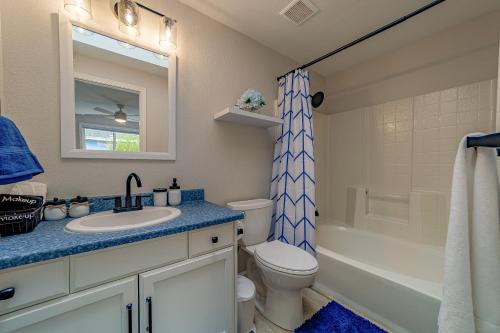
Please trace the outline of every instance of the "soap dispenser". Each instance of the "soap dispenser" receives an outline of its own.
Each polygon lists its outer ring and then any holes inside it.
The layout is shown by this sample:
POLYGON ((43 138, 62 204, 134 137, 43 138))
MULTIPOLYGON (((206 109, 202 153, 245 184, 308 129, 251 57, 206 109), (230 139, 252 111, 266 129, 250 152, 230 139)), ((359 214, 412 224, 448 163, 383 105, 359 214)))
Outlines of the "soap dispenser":
POLYGON ((181 202, 181 192, 180 187, 177 183, 177 178, 173 178, 173 182, 171 186, 169 187, 168 196, 168 201, 169 205, 174 206, 178 206, 181 202))

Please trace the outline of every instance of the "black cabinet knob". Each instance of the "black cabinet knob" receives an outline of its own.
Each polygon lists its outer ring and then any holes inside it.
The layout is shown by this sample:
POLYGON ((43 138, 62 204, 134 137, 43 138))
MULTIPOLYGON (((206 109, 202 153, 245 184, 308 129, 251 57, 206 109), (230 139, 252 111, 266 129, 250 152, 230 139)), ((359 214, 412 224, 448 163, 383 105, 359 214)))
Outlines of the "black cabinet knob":
POLYGON ((241 228, 238 228, 237 231, 237 235, 242 235, 244 232, 245 231, 241 228))
POLYGON ((11 298, 14 297, 15 293, 15 288, 13 287, 9 287, 11 288, 7 288, 0 290, 0 301, 2 300, 6 300, 11 298))
POLYGON ((218 236, 213 236, 211 239, 213 244, 216 244, 218 241, 218 236))

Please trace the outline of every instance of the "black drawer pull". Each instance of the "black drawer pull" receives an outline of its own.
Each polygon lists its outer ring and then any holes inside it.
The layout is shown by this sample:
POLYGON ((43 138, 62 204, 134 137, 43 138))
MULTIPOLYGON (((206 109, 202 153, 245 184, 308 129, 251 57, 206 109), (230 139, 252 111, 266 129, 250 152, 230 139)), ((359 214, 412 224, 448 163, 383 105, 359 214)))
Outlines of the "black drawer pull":
POLYGON ((241 235, 244 234, 244 230, 242 228, 238 228, 237 231, 237 235, 241 235))
POLYGON ((132 303, 126 305, 126 306, 128 317, 128 333, 132 333, 133 332, 132 325, 132 303))
POLYGON ((9 287, 11 288, 6 288, 2 290, 0 290, 0 301, 2 300, 6 300, 11 298, 14 297, 15 293, 15 288, 13 287, 9 287))
POLYGON ((147 330, 149 333, 153 333, 152 322, 152 298, 147 296, 146 301, 148 304, 148 325, 147 330))
POLYGON ((211 239, 212 243, 214 244, 218 243, 218 236, 213 236, 211 239))

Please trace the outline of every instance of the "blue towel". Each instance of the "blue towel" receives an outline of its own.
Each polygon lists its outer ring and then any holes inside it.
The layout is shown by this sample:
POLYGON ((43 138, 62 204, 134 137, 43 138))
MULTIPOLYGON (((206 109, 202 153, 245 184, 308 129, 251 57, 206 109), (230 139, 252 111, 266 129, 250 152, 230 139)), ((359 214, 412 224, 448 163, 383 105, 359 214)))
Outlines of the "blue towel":
POLYGON ((38 161, 35 155, 30 150, 25 140, 16 126, 12 121, 0 115, 0 185, 9 184, 18 182, 30 179, 36 175, 44 172, 43 168, 38 161))

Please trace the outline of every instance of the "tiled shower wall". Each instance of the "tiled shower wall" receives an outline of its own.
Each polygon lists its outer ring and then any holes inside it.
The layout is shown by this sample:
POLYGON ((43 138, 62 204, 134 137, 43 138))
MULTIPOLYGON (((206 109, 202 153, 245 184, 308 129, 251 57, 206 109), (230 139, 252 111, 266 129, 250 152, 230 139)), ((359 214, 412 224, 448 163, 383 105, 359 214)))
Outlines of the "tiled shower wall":
POLYGON ((353 188, 366 188, 369 193, 393 196, 396 200, 372 200, 373 214, 387 218, 387 225, 365 225, 361 227, 395 236, 435 245, 443 245, 446 235, 453 164, 458 143, 463 136, 472 132, 490 132, 495 130, 496 80, 490 80, 362 108, 328 116, 328 193, 328 219, 322 219, 323 223, 351 224, 354 203, 353 188), (408 224, 413 215, 413 226, 405 231, 391 231, 391 223, 408 224), (418 206, 411 207, 410 197, 419 197, 418 206))

